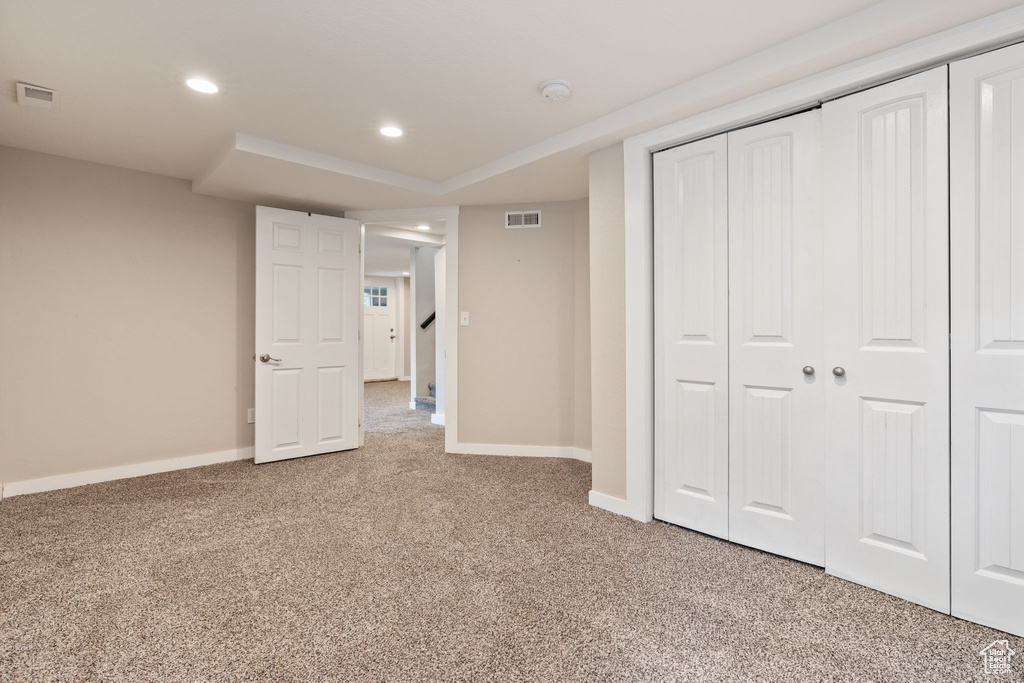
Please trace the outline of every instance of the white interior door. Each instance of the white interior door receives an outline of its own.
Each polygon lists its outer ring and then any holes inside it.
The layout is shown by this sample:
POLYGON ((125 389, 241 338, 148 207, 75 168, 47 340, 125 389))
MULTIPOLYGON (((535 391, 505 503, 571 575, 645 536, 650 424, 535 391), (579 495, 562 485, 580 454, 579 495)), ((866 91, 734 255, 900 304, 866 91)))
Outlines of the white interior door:
POLYGON ((949 382, 947 69, 942 67, 825 104, 823 109, 825 285, 825 345, 827 366, 841 376, 823 373, 826 397, 826 461, 827 483, 826 571, 944 612, 949 610, 949 382))
POLYGON ((824 438, 823 383, 831 376, 823 366, 821 175, 821 111, 812 111, 729 133, 729 268, 730 298, 729 537, 732 541, 818 565, 824 565, 824 438))
POLYGON ((394 278, 365 277, 362 300, 364 322, 363 326, 364 380, 396 379, 397 338, 396 329, 397 290, 394 278))
POLYGON ((1024 46, 1014 46, 951 64, 951 182, 952 429, 952 614, 1024 637, 1024 46))
POLYGON ((727 138, 725 134, 655 154, 654 163, 655 217, 655 517, 722 538, 728 537, 728 245, 727 138))
POLYGON ((359 446, 362 384, 359 350, 359 315, 361 299, 361 226, 355 221, 259 206, 256 215, 256 403, 255 462, 259 463, 355 448, 359 446))

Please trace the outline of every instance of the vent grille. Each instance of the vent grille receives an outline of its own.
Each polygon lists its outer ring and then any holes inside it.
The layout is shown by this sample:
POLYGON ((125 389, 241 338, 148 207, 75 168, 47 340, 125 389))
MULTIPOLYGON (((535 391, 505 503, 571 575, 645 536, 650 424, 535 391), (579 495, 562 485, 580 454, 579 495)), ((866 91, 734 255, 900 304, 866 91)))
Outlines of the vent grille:
POLYGON ((505 229, 536 228, 541 227, 541 212, 538 210, 523 211, 506 212, 505 217, 505 229))
POLYGON ((59 101, 60 97, 57 91, 50 89, 19 82, 17 85, 17 98, 20 105, 41 109, 56 110, 59 108, 59 101))

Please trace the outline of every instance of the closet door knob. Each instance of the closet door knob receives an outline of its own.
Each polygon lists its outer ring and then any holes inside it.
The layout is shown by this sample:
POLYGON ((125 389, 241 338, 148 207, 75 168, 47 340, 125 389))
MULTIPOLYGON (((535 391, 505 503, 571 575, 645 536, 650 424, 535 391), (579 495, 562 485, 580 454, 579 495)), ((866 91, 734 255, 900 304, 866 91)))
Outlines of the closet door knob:
POLYGON ((804 366, 802 370, 804 375, 809 377, 814 375, 815 371, 814 367, 810 366, 804 366))
POLYGON ((274 358, 265 353, 260 355, 259 360, 264 363, 267 363, 271 361, 281 362, 281 359, 274 358))
POLYGON ((845 369, 838 366, 833 369, 832 373, 835 377, 840 378, 844 377, 846 373, 845 369))

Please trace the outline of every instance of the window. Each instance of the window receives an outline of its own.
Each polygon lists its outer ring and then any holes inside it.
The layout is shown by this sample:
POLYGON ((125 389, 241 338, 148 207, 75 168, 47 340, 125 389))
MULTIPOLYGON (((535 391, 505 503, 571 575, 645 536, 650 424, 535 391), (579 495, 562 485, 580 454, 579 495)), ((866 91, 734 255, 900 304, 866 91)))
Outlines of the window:
POLYGON ((364 286, 364 294, 363 303, 364 307, 387 307, 387 286, 364 286))

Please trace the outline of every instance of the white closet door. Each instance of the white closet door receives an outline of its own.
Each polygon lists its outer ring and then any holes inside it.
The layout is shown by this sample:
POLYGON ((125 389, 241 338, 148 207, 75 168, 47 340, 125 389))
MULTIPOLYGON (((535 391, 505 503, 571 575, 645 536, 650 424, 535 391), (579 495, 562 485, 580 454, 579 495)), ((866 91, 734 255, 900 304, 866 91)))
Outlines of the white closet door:
POLYGON ((949 382, 947 69, 942 67, 826 104, 823 109, 825 263, 825 332, 826 454, 827 489, 826 564, 827 572, 942 611, 949 611, 949 382))
POLYGON ((725 134, 655 154, 654 166, 655 182, 655 316, 656 358, 655 379, 655 517, 722 538, 728 537, 728 264, 727 139, 725 134))
POLYGON ((730 423, 730 508, 729 537, 732 541, 814 564, 824 565, 824 444, 823 383, 831 376, 823 366, 821 191, 821 111, 813 111, 729 133, 730 423))
POLYGON ((1024 636, 1024 46, 1013 46, 951 65, 951 204, 953 224, 951 237, 952 333, 952 614, 1024 636))

